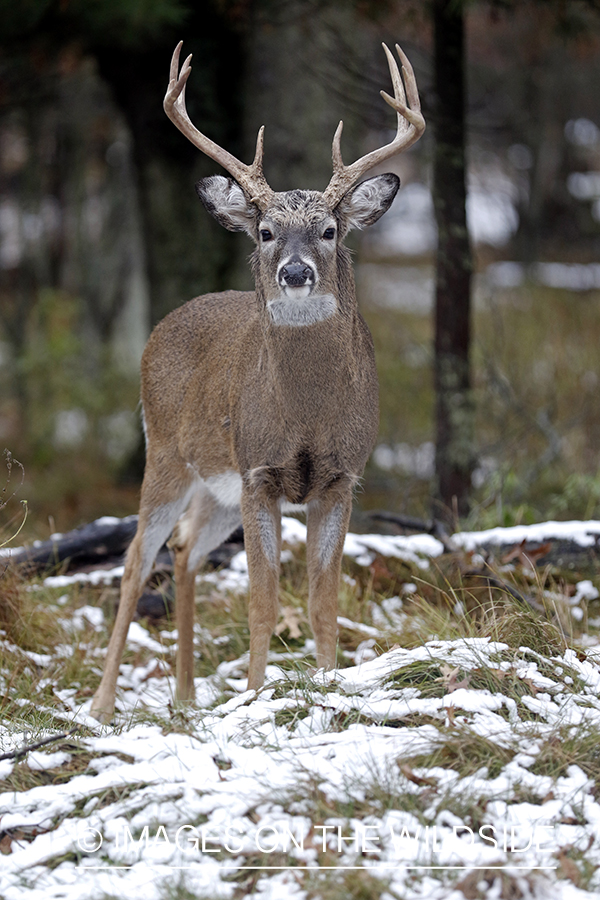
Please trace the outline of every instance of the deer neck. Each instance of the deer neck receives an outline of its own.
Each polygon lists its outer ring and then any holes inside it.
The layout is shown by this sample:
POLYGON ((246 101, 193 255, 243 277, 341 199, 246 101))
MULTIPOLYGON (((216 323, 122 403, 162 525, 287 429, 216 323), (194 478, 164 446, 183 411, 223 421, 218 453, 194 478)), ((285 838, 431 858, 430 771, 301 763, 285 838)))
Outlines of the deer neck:
POLYGON ((264 340, 261 367, 269 383, 272 396, 278 400, 277 405, 289 413, 294 409, 304 418, 323 414, 323 406, 339 405, 339 391, 357 379, 360 368, 360 359, 364 349, 352 278, 343 292, 332 293, 336 311, 322 320, 305 326, 282 326, 274 323, 264 302, 259 296, 264 340))

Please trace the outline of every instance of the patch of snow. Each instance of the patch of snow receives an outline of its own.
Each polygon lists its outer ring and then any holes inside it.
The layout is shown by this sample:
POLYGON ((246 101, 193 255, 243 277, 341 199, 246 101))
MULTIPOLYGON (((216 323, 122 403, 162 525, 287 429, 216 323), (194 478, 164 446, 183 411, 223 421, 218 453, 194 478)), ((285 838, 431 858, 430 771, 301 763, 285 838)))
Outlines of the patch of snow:
POLYGON ((416 447, 406 443, 397 444, 391 447, 386 444, 379 444, 373 452, 372 458, 376 465, 381 469, 388 471, 396 470, 425 480, 432 478, 434 474, 435 447, 432 441, 426 441, 416 447))
MULTIPOLYGON (((505 645, 484 639, 429 642, 412 650, 400 648, 336 673, 316 673, 317 690, 288 688, 286 695, 246 691, 211 709, 188 711, 196 727, 188 734, 166 732, 158 725, 96 726, 97 735, 79 740, 93 756, 87 771, 64 782, 0 794, 0 815, 4 833, 33 828, 29 844, 14 843, 0 870, 0 896, 8 898, 100 898, 108 892, 142 900, 159 899, 179 872, 188 891, 216 897, 230 897, 234 869, 275 853, 292 867, 289 871, 260 871, 261 895, 272 898, 302 896, 301 865, 319 870, 322 850, 328 848, 327 864, 356 866, 389 879, 390 891, 409 900, 446 900, 453 895, 451 866, 519 866, 528 879, 545 879, 540 895, 549 900, 566 900, 566 884, 554 868, 561 847, 579 847, 592 866, 600 863, 596 846, 588 841, 600 823, 600 809, 591 779, 575 764, 556 780, 531 771, 542 743, 556 733, 556 728, 600 712, 584 704, 600 690, 600 651, 582 660, 569 651, 551 662, 538 655, 518 661, 505 645), (401 688, 394 679, 414 663, 459 666, 467 672, 488 665, 510 672, 517 664, 519 677, 542 680, 535 661, 580 674, 591 694, 569 693, 559 675, 551 684, 555 694, 540 692, 523 703, 540 717, 536 724, 520 716, 515 702, 502 694, 462 687, 443 696, 423 697, 417 687, 401 688), (402 768, 402 760, 434 751, 456 729, 493 740, 509 752, 509 761, 493 779, 484 766, 468 777, 442 766, 402 768), (316 786, 333 811, 319 818, 310 802, 316 786), (386 797, 398 797, 394 808, 371 801, 371 784, 386 797), (410 811, 411 798, 428 803, 418 817, 410 811), (465 811, 471 802, 477 805, 479 825, 474 825, 465 811), (336 802, 356 812, 346 817, 333 814, 336 802), (410 725, 408 716, 427 716, 430 724, 410 725), (440 866, 424 870, 416 880, 409 866, 440 866), (276 723, 283 711, 290 717, 290 727, 276 723), (359 813, 362 803, 373 804, 366 818, 359 813), (350 717, 344 729, 334 725, 350 717)), ((122 674, 132 687, 119 696, 120 717, 125 723, 147 695, 148 681, 132 678, 133 668, 121 667, 122 674)), ((598 885, 577 891, 578 900, 594 900, 598 885)), ((216 699, 215 679, 195 679, 214 688, 197 700, 216 699)), ((241 660, 220 665, 221 676, 235 672, 241 660)), ((0 776, 13 768, 0 763, 0 776)), ((45 753, 46 766, 55 754, 45 753)))
POLYGON ((590 580, 581 580, 576 585, 576 592, 570 599, 570 604, 577 605, 583 600, 590 601, 596 599, 600 596, 600 593, 590 580))
POLYGON ((48 769, 59 767, 69 762, 71 755, 63 751, 45 752, 39 750, 30 752, 27 756, 27 764, 30 769, 42 771, 48 769))
POLYGON ((111 569, 105 570, 99 569, 84 573, 80 572, 69 575, 50 576, 45 578, 43 583, 45 587, 54 588, 63 588, 78 583, 86 583, 94 585, 103 584, 110 584, 115 580, 120 580, 124 572, 124 566, 118 566, 111 569))
POLYGON ((582 547, 593 546, 600 535, 600 521, 594 520, 587 521, 572 521, 562 522, 552 521, 531 525, 492 528, 484 531, 456 533, 452 537, 453 542, 465 550, 470 551, 485 544, 517 544, 523 541, 543 543, 552 539, 573 541, 582 547))

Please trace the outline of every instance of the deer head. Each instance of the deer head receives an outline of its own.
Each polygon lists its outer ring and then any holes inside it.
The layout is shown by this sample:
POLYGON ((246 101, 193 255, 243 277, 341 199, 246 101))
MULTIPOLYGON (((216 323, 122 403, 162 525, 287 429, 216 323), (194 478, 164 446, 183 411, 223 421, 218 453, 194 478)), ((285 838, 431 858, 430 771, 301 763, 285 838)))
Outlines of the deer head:
POLYGON ((227 170, 232 178, 217 175, 203 179, 195 186, 200 199, 218 222, 230 231, 245 231, 257 245, 252 259, 258 297, 275 325, 308 325, 333 315, 343 301, 337 290, 339 264, 350 267, 342 248, 343 239, 352 228, 363 228, 376 222, 389 208, 399 188, 399 178, 392 174, 375 176, 357 185, 361 177, 375 166, 405 150, 419 139, 425 128, 414 75, 410 62, 397 44, 396 49, 401 61, 406 90, 395 59, 384 44, 394 91, 393 97, 381 90, 381 96, 397 111, 397 134, 391 143, 364 156, 349 166, 344 165, 341 152, 342 121, 335 132, 332 149, 333 175, 324 192, 298 190, 276 193, 268 185, 263 172, 264 126, 258 131, 254 162, 248 167, 198 131, 189 118, 185 104, 185 88, 191 71, 190 54, 179 71, 181 41, 174 52, 171 64, 170 80, 164 102, 166 114, 192 143, 227 170))

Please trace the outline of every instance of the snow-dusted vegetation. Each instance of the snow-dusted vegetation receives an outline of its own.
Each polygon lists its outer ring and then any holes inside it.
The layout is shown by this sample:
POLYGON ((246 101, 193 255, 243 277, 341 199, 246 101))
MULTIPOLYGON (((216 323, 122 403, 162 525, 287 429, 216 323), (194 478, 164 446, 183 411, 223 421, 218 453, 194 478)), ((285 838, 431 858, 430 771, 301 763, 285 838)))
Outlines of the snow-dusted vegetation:
POLYGON ((453 553, 429 536, 348 535, 340 607, 339 669, 331 673, 310 671, 312 644, 305 614, 304 525, 287 518, 278 635, 273 639, 266 687, 258 694, 246 691, 247 645, 245 556, 238 553, 230 568, 204 574, 198 585, 196 705, 189 709, 174 708, 172 675, 177 634, 166 620, 134 622, 120 676, 116 717, 110 726, 101 727, 86 714, 101 670, 119 570, 26 581, 8 568, 3 577, 4 630, 0 647, 3 716, 0 770, 0 895, 4 898, 145 898, 379 898, 590 898, 598 896, 600 739, 600 609, 593 558, 600 522, 564 523, 455 536, 453 553), (535 558, 558 541, 571 541, 575 562, 535 567, 535 558), (12 751, 64 734, 56 740, 15 758, 12 751), (495 560, 485 555, 494 544, 515 546, 495 560))

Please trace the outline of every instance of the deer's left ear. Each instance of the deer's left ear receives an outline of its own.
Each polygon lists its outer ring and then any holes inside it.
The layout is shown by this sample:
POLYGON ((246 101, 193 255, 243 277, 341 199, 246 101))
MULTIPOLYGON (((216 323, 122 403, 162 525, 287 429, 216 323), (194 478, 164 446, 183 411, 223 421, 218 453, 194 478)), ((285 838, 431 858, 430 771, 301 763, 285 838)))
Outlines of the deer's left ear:
POLYGON ((348 191, 342 198, 337 208, 341 214, 345 217, 348 229, 363 228, 373 224, 388 210, 395 197, 400 185, 400 180, 397 175, 389 173, 370 178, 348 191))

